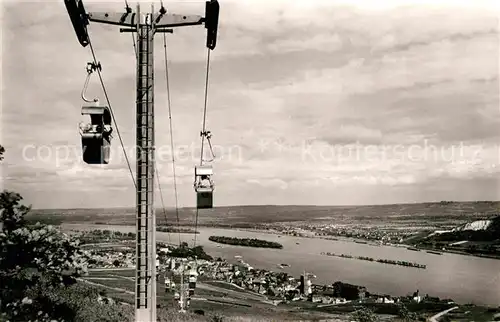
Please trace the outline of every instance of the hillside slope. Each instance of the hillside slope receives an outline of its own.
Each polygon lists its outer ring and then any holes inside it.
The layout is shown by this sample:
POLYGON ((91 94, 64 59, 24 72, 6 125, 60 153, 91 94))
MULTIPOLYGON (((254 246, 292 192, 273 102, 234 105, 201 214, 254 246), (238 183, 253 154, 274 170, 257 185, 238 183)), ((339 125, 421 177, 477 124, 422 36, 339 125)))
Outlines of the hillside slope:
POLYGON ((455 228, 451 231, 468 231, 470 230, 475 231, 486 230, 491 225, 492 221, 493 220, 479 220, 477 221, 471 222, 455 228))
POLYGON ((456 228, 451 231, 433 235, 428 238, 437 241, 445 241, 449 242, 458 241, 489 242, 500 240, 500 215, 489 220, 476 221, 471 223, 466 224, 456 228))

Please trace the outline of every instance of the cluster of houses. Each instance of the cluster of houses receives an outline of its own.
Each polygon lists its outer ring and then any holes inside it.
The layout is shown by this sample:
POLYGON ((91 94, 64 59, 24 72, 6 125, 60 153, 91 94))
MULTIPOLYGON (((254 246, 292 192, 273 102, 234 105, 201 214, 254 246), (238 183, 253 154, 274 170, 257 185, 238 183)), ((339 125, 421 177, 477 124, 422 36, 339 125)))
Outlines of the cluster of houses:
MULTIPOLYGON (((401 298, 392 298, 388 296, 374 296, 369 294, 365 287, 339 282, 329 285, 317 285, 312 283, 313 274, 304 273, 298 279, 283 272, 275 272, 254 268, 240 258, 237 258, 237 263, 233 264, 221 259, 211 261, 169 257, 170 248, 165 246, 158 249, 159 256, 157 260, 157 271, 163 275, 166 289, 175 289, 173 276, 182 274, 186 277, 185 282, 189 284, 189 288, 192 293, 199 277, 213 280, 224 281, 248 290, 264 295, 269 299, 277 303, 284 302, 305 300, 328 305, 348 303, 352 301, 363 302, 392 303, 399 302, 401 298)), ((125 246, 105 247, 91 249, 86 251, 90 258, 89 263, 89 268, 123 267, 135 268, 135 253, 133 248, 125 246)), ((404 300, 419 302, 423 299, 417 292, 404 300)))
POLYGON ((254 268, 239 258, 237 264, 232 264, 224 260, 209 261, 203 260, 192 260, 166 257, 167 258, 159 268, 164 270, 169 277, 164 280, 169 283, 168 288, 175 288, 172 276, 184 273, 191 283, 190 290, 194 290, 194 284, 199 276, 213 280, 223 281, 263 295, 277 304, 282 302, 299 301, 310 301, 314 303, 328 305, 343 304, 351 302, 378 303, 419 302, 423 300, 418 291, 411 296, 401 297, 379 296, 368 293, 365 287, 339 282, 328 285, 317 285, 310 281, 315 275, 304 273, 297 279, 284 272, 273 272, 254 268))
POLYGON ((101 247, 85 250, 85 253, 88 257, 88 268, 110 268, 114 267, 131 268, 135 267, 135 252, 134 248, 126 246, 120 246, 118 247, 101 247))
POLYGON ((283 272, 272 272, 264 270, 255 269, 242 261, 237 264, 230 264, 225 261, 218 261, 207 267, 206 276, 211 279, 225 281, 260 294, 264 294, 270 297, 283 299, 296 300, 300 299, 301 295, 307 295, 307 292, 310 291, 309 283, 302 278, 302 283, 299 281, 283 272))
POLYGON ((277 226, 273 224, 264 225, 259 228, 277 233, 283 235, 289 235, 299 237, 319 237, 326 238, 343 237, 370 240, 379 244, 397 244, 401 243, 409 237, 416 234, 415 228, 411 227, 403 229, 394 229, 390 227, 375 227, 355 226, 348 224, 343 225, 339 224, 334 225, 330 224, 323 224, 312 223, 308 224, 304 224, 297 227, 287 226, 277 226))
POLYGON ((165 258, 160 260, 160 271, 165 271, 165 287, 170 290, 176 287, 172 280, 174 275, 184 274, 186 277, 185 281, 195 281, 200 277, 212 280, 224 281, 242 288, 264 295, 269 299, 277 303, 282 302, 305 300, 330 304, 337 304, 346 303, 350 301, 343 296, 344 294, 350 297, 354 294, 353 300, 357 300, 364 289, 356 286, 351 287, 354 291, 351 295, 347 289, 349 285, 341 283, 336 286, 336 292, 333 288, 329 291, 322 286, 312 284, 311 279, 314 275, 304 273, 298 280, 284 272, 275 272, 254 268, 250 265, 239 258, 237 264, 233 264, 221 259, 215 261, 197 260, 192 260, 176 258, 169 258, 167 248, 162 251, 168 255, 165 258))
POLYGON ((314 232, 316 236, 338 236, 364 239, 380 241, 382 243, 400 243, 407 238, 415 234, 415 230, 411 228, 400 230, 402 229, 394 229, 378 227, 375 230, 371 227, 353 227, 349 225, 335 225, 327 224, 329 225, 317 226, 311 226, 310 229, 314 232))

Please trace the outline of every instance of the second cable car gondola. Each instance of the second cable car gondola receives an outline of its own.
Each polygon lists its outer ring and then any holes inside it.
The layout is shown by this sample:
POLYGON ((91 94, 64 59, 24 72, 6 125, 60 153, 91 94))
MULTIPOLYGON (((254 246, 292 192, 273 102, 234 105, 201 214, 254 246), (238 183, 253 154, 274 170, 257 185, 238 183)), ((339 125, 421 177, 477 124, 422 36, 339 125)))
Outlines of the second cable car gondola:
POLYGON ((189 273, 188 292, 189 296, 193 296, 195 293, 196 286, 198 274, 196 270, 197 269, 191 269, 189 273))
POLYGON ((194 186, 197 196, 197 208, 202 209, 213 208, 213 198, 214 184, 212 179, 213 171, 212 166, 206 165, 203 165, 195 167, 195 181, 194 186))

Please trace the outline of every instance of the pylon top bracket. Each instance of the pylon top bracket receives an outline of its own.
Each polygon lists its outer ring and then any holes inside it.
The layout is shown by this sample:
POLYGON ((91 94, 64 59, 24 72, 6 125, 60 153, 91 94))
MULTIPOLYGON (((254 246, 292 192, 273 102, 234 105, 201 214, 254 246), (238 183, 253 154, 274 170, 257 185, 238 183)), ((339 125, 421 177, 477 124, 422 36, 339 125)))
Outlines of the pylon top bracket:
MULTIPOLYGON (((203 24, 204 20, 202 16, 197 15, 161 14, 153 14, 153 20, 158 22, 154 25, 158 28, 167 28, 203 24)), ((94 22, 116 25, 131 27, 136 27, 137 23, 137 14, 133 13, 125 15, 123 13, 103 12, 92 12, 88 14, 88 20, 94 22)))

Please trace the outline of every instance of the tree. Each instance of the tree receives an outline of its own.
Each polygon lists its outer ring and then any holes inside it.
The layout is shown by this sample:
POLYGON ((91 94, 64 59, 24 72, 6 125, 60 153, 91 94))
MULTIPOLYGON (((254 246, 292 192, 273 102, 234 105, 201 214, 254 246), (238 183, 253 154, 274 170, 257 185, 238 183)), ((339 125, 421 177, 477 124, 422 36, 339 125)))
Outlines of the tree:
POLYGON ((13 192, 5 191, 0 194, 0 221, 2 224, 2 229, 8 231, 13 231, 17 229, 26 225, 24 218, 25 215, 30 211, 30 207, 25 206, 20 203, 23 199, 18 193, 13 192))
POLYGON ((182 242, 180 246, 173 249, 171 251, 169 254, 170 257, 185 258, 190 258, 188 257, 208 260, 212 260, 212 257, 205 252, 202 246, 198 246, 191 248, 190 248, 186 242, 182 242))
POLYGON ((23 216, 15 209, 27 209, 19 206, 18 202, 22 199, 19 195, 7 192, 3 192, 0 196, 1 202, 11 201, 11 204, 3 205, 2 221, 4 225, 0 234, 0 286, 1 309, 11 321, 24 321, 33 320, 38 316, 38 312, 46 313, 52 318, 60 318, 66 320, 69 313, 64 309, 53 304, 46 291, 55 291, 62 286, 66 287, 76 283, 76 278, 82 273, 84 268, 85 258, 78 248, 78 242, 61 233, 53 227, 39 224, 28 226, 25 222, 23 216))
POLYGON ((418 317, 416 313, 412 312, 409 311, 406 306, 402 303, 399 303, 397 304, 398 308, 398 315, 402 320, 403 321, 407 322, 414 321, 418 321, 418 317))
POLYGON ((371 310, 370 309, 365 307, 361 307, 355 311, 351 314, 351 319, 357 322, 375 322, 379 320, 376 314, 371 310))
MULTIPOLYGON (((0 321, 6 321, 15 322, 19 321, 48 322, 70 321, 79 322, 92 321, 115 322, 133 321, 133 307, 125 307, 118 304, 103 304, 98 302, 99 289, 81 283, 77 283, 77 279, 86 269, 87 256, 80 250, 78 240, 71 238, 54 227, 40 224, 30 225, 24 218, 31 208, 21 204, 22 198, 19 194, 14 192, 5 191, 0 194, 0 321)), ((0 157, 6 151, 0 146, 0 157)))
POLYGON ((4 147, 1 145, 0 146, 0 161, 4 160, 3 159, 3 155, 5 151, 4 147))
MULTIPOLYGON (((81 274, 84 267, 84 256, 79 250, 77 241, 73 240, 52 227, 39 224, 29 226, 24 218, 31 208, 21 204, 22 198, 19 194, 14 192, 4 191, 0 195, 0 311, 11 321, 24 321, 47 318, 64 318, 68 315, 66 310, 51 302, 44 292, 50 291, 60 286, 68 286, 76 282, 75 278, 81 274), (57 314, 53 315, 55 309, 57 314)), ((0 155, 5 151, 1 146, 0 155)))

